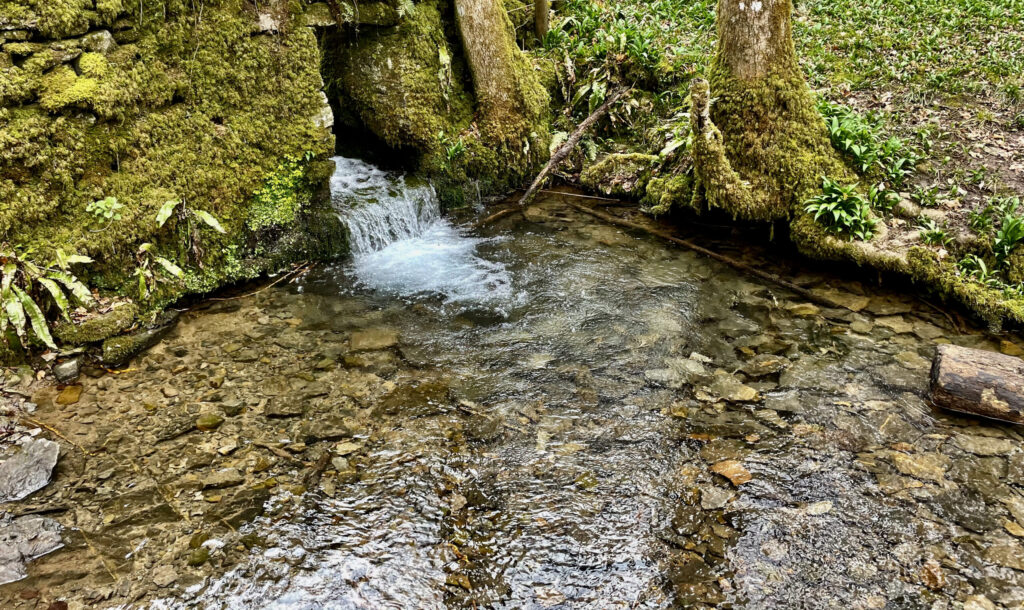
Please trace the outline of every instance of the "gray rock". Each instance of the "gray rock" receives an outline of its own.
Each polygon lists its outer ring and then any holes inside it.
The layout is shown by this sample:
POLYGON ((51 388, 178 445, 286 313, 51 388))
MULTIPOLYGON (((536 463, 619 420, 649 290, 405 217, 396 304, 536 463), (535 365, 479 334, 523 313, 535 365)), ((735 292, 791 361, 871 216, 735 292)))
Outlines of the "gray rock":
POLYGON ((118 46, 111 32, 107 30, 99 30, 88 34, 82 37, 82 45, 85 50, 103 54, 107 54, 118 46))
POLYGON ((44 439, 30 439, 22 446, 21 450, 0 465, 0 504, 22 499, 47 485, 59 455, 59 445, 55 442, 44 439))
POLYGON ((320 92, 321 102, 321 107, 314 117, 314 125, 321 128, 330 129, 335 123, 333 112, 326 94, 322 91, 320 92))
POLYGON ((82 357, 77 357, 57 364, 53 368, 53 373, 58 382, 63 383, 68 383, 77 379, 81 372, 82 357))
POLYGON ((298 417, 303 415, 304 411, 304 405, 298 401, 293 399, 275 399, 268 402, 264 409, 264 416, 272 418, 279 418, 298 417))
POLYGON ((60 534, 61 526, 55 521, 46 517, 27 516, 12 520, 9 516, 0 520, 0 585, 17 581, 27 577, 26 564, 31 560, 61 548, 63 544, 60 534))

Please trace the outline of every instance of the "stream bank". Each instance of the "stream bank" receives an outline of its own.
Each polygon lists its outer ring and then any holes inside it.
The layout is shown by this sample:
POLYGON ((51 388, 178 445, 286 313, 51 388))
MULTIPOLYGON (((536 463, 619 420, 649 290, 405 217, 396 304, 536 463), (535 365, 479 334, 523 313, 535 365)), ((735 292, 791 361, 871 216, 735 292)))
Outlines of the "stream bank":
MULTIPOLYGON (((956 331, 941 314, 909 296, 838 279, 788 260, 796 283, 832 295, 846 307, 821 308, 693 254, 595 222, 548 194, 525 211, 527 222, 506 220, 475 235, 470 264, 452 253, 466 238, 423 227, 422 265, 443 265, 453 277, 475 277, 483 263, 507 279, 473 294, 407 283, 360 287, 360 259, 315 269, 297 281, 187 314, 166 340, 117 375, 90 369, 71 396, 56 386, 34 391, 35 418, 64 436, 55 481, 19 509, 46 511, 64 527, 65 548, 30 563, 28 579, 0 587, 5 607, 29 608, 63 598, 73 606, 399 607, 733 607, 959 608, 961 603, 1012 607, 1024 600, 1023 455, 1019 430, 935 412, 923 400, 933 346, 944 341, 992 350, 1001 347, 978 330, 956 331)), ((777 253, 723 239, 712 245, 750 262, 780 265, 777 253)))

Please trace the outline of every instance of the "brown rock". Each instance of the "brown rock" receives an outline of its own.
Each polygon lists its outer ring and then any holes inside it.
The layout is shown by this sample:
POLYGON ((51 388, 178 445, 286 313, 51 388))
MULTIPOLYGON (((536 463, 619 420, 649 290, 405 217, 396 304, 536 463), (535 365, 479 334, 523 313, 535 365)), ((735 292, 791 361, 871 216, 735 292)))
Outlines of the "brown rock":
POLYGON ((79 385, 72 385, 64 388, 60 393, 56 399, 56 403, 62 405, 70 405, 75 404, 79 401, 83 391, 83 387, 79 385))
POLYGON ((710 470, 728 479, 731 483, 737 487, 752 480, 752 475, 738 460, 725 460, 714 465, 710 470))

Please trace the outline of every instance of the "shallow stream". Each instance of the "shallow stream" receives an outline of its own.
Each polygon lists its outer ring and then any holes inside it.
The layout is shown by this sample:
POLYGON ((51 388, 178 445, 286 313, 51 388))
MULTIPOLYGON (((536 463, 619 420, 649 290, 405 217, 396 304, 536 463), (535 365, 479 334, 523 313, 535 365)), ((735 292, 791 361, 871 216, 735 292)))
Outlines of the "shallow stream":
POLYGON ((30 500, 65 525, 66 547, 31 564, 29 578, 0 588, 1 606, 37 608, 42 600, 62 598, 89 605, 182 608, 963 608, 1018 607, 1024 598, 1024 454, 1017 429, 937 412, 923 398, 935 344, 946 341, 998 351, 996 339, 975 330, 957 331, 948 317, 911 295, 840 280, 774 255, 765 247, 715 239, 716 230, 695 228, 695 238, 754 264, 770 264, 838 304, 821 308, 686 250, 606 225, 565 205, 560 195, 548 194, 525 214, 474 233, 437 214, 431 188, 342 159, 333 187, 340 211, 353 229, 353 260, 315 268, 298 280, 188 313, 167 340, 117 375, 92 370, 77 404, 59 405, 56 388, 39 393, 36 417, 68 438, 55 482, 30 500), (195 422, 210 413, 223 421, 201 432, 195 422))

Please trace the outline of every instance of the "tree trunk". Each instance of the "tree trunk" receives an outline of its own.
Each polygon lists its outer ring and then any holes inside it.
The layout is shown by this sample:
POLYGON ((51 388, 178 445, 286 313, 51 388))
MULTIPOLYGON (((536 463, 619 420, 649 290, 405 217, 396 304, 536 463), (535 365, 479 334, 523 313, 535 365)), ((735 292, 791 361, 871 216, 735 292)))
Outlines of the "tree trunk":
POLYGON ((485 136, 502 145, 521 148, 538 122, 547 104, 547 95, 541 86, 531 64, 517 46, 511 23, 500 0, 454 0, 456 16, 484 125, 485 136))
POLYGON ((709 84, 698 80, 693 83, 691 121, 695 141, 693 158, 697 188, 693 195, 693 205, 706 203, 748 220, 773 220, 791 216, 805 199, 819 188, 824 174, 843 179, 850 174, 831 145, 826 129, 797 61, 792 38, 792 0, 719 0, 717 18, 718 38, 717 51, 709 73, 709 84))
POLYGON ((535 30, 536 35, 539 40, 543 40, 549 31, 550 23, 550 4, 549 0, 535 0, 534 10, 535 30))
POLYGON ((940 345, 932 367, 930 397, 933 403, 945 409, 1013 423, 1024 423, 1024 360, 1000 354, 950 345, 940 345))

